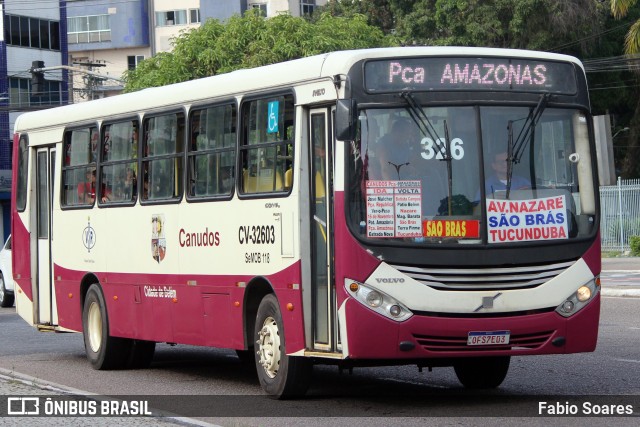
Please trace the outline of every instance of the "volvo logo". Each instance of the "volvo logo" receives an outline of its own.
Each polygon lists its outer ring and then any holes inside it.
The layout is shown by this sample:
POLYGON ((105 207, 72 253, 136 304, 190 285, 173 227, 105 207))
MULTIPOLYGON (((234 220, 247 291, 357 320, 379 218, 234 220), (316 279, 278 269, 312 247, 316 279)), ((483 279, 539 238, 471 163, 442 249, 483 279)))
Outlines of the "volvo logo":
POLYGON ((375 279, 377 283, 393 284, 396 283, 404 283, 406 279, 402 278, 377 278, 375 279))
POLYGON ((494 305, 494 301, 502 295, 501 291, 492 297, 491 296, 483 297, 482 300, 482 304, 474 310, 474 312, 478 312, 483 309, 489 309, 493 308, 494 305))
POLYGON ((90 223, 90 217, 87 226, 84 228, 82 237, 84 246, 87 248, 88 252, 95 246, 96 238, 96 234, 90 223))

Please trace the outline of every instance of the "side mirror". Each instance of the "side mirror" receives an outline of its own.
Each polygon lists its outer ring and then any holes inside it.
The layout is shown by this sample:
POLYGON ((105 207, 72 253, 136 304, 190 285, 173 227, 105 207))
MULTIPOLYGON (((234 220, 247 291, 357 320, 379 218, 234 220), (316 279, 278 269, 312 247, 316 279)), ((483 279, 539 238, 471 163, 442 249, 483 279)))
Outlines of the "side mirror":
POLYGON ((335 123, 335 135, 337 140, 350 141, 354 141, 356 136, 357 110, 357 104, 355 99, 339 99, 336 104, 335 123))

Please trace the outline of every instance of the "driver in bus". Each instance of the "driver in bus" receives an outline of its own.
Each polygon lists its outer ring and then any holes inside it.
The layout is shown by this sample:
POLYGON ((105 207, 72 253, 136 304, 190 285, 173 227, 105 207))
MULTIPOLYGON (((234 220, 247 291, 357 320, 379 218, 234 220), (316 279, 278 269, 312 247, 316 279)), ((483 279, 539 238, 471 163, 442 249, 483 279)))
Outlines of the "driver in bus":
MULTIPOLYGON (((489 157, 491 161, 490 165, 492 170, 491 175, 487 176, 485 180, 485 197, 496 198, 496 193, 506 191, 507 185, 507 178, 508 164, 507 160, 508 154, 506 150, 501 149, 492 152, 489 157)), ((529 180, 517 174, 512 174, 510 190, 528 188, 532 185, 529 180)), ((474 205, 478 205, 480 201, 480 192, 478 191, 475 198, 474 205)))

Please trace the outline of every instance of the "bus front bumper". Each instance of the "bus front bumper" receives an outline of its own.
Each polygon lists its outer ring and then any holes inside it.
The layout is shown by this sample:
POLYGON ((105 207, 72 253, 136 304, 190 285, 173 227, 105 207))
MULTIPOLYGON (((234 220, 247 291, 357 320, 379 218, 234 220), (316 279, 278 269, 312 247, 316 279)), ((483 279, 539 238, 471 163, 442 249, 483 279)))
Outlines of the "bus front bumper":
POLYGON ((434 359, 485 356, 504 356, 562 354, 594 351, 596 346, 600 311, 600 293, 587 306, 569 318, 562 317, 552 309, 531 314, 518 314, 498 313, 493 317, 468 315, 464 316, 416 314, 404 322, 396 322, 370 310, 352 299, 348 299, 343 306, 346 325, 346 356, 351 359, 434 359), (497 331, 509 331, 509 344, 468 345, 469 332, 490 333, 497 331))

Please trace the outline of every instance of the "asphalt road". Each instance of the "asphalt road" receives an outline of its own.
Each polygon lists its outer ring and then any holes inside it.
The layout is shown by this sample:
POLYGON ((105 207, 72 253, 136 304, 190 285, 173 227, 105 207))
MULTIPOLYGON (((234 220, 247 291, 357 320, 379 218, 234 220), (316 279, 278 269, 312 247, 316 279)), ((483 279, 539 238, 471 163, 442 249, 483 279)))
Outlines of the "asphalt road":
MULTIPOLYGON (((415 366, 395 367, 357 368, 351 374, 326 366, 316 367, 312 386, 304 401, 278 402, 265 397, 251 368, 243 365, 232 351, 197 347, 160 344, 151 369, 131 371, 93 371, 85 358, 81 334, 39 333, 18 318, 12 308, 0 310, 0 394, 24 394, 63 396, 70 392, 81 395, 118 396, 124 399, 143 397, 154 408, 162 408, 189 419, 136 417, 123 420, 130 425, 154 425, 160 423, 212 423, 222 425, 319 425, 501 425, 522 425, 522 417, 528 417, 527 425, 549 425, 549 418, 538 418, 540 402, 544 401, 571 409, 574 402, 581 409, 583 404, 632 406, 634 417, 640 416, 640 299, 630 294, 624 297, 608 296, 612 290, 640 291, 640 265, 633 260, 620 262, 604 261, 602 307, 598 348, 593 353, 531 357, 514 357, 506 380, 499 389, 481 394, 466 390, 460 386, 451 368, 438 368, 420 373, 415 366)), ((602 425, 606 419, 571 417, 553 420, 554 425, 602 425)), ((104 419, 55 418, 64 425, 100 424, 104 419)), ((614 425, 637 425, 637 419, 615 416, 614 425)), ((35 422, 43 420, 30 418, 19 421, 35 422)))

